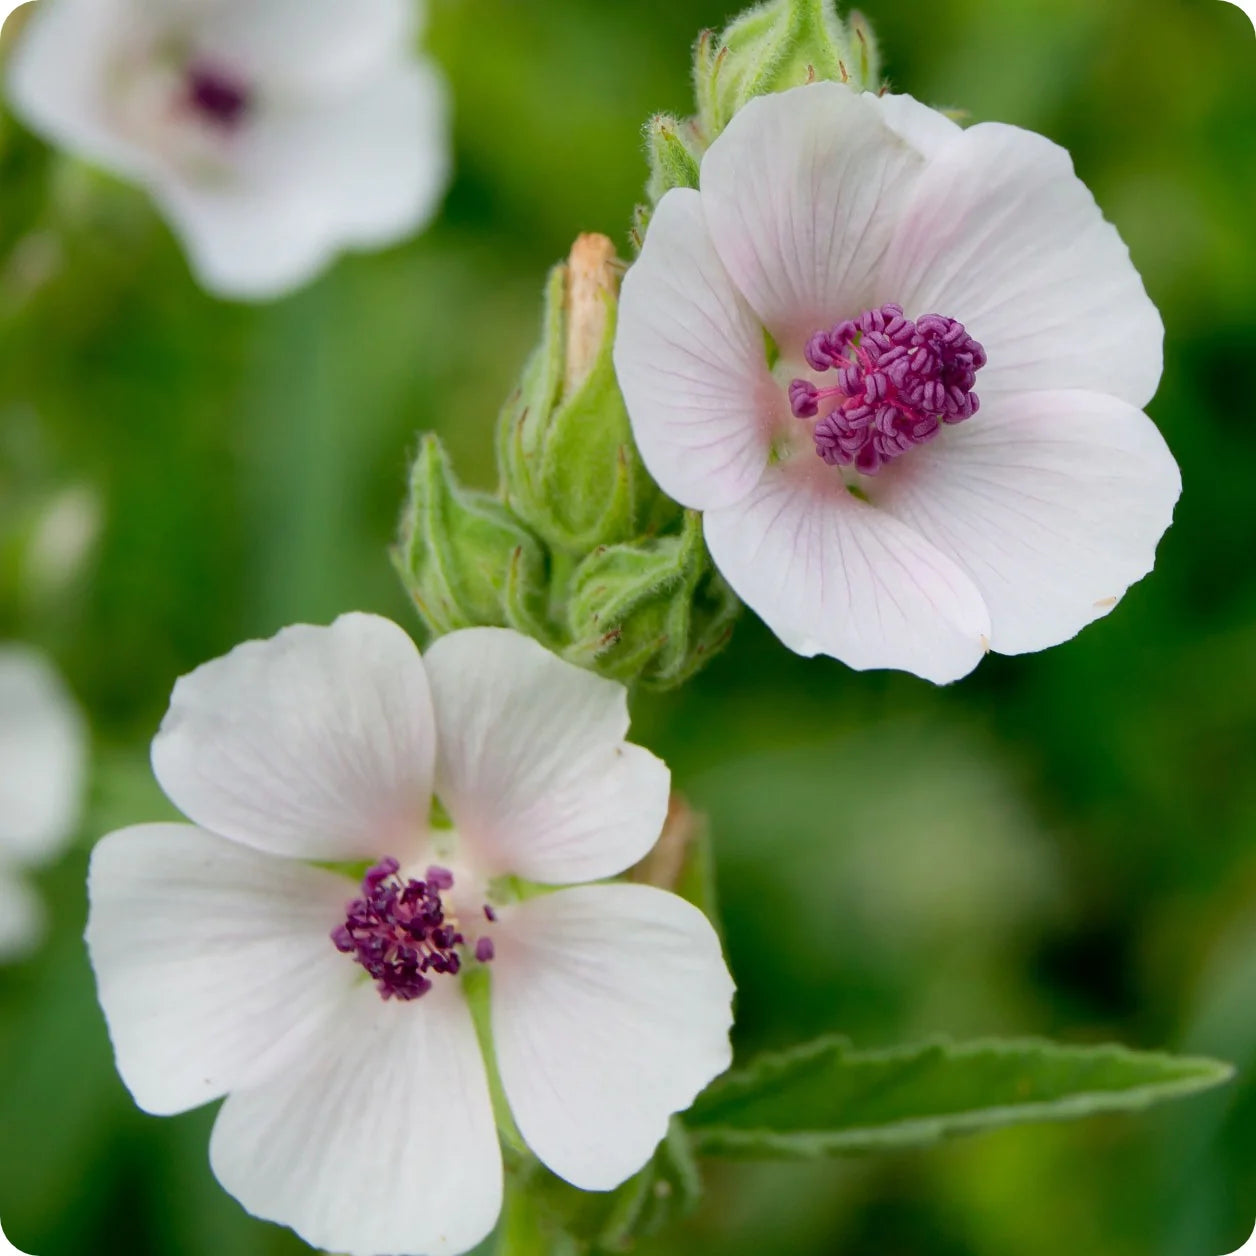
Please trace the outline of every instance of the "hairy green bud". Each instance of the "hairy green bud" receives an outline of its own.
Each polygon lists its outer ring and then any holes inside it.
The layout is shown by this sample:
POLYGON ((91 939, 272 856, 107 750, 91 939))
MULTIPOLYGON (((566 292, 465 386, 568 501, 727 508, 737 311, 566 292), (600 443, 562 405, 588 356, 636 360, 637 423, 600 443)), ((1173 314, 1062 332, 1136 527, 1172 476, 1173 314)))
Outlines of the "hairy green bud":
POLYGON ((572 644, 565 653, 570 660, 619 680, 639 679, 658 688, 673 688, 695 673, 728 641, 740 603, 712 565, 702 537, 700 515, 687 511, 681 534, 594 550, 575 570, 568 590, 567 617, 572 644))
POLYGON ((542 621, 547 575, 546 553, 534 535, 495 497, 463 488, 457 481, 441 443, 433 433, 424 436, 411 470, 409 496, 401 520, 399 541, 393 552, 394 564, 426 627, 435 637, 470 625, 508 626, 545 640, 542 621))
POLYGON ((835 0, 769 0, 739 16, 718 36, 706 31, 695 48, 694 79, 698 107, 697 126, 704 142, 709 145, 724 129, 737 111, 753 98, 820 80, 848 83, 857 90, 876 89, 880 70, 875 39, 865 18, 854 13, 846 23, 838 16, 835 0))
POLYGON ((542 341, 526 366, 521 383, 503 411, 497 432, 503 496, 513 512, 555 551, 581 557, 599 545, 612 545, 657 532, 676 516, 677 508, 657 489, 640 461, 612 363, 621 264, 608 238, 585 234, 576 241, 568 261, 552 270, 546 291, 542 341))

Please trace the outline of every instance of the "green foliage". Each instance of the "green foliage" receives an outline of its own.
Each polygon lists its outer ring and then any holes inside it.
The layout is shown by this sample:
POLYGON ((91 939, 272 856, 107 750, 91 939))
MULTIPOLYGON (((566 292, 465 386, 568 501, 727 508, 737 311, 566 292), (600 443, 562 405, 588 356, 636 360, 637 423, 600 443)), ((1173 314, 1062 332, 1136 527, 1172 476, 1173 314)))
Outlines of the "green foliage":
POLYGON ((700 1098, 686 1119, 699 1150, 708 1154, 795 1158, 874 1152, 931 1143, 946 1137, 1022 1123, 1072 1119, 1108 1112, 1135 1110, 1214 1087, 1231 1079, 1234 1069, 1218 1061, 1133 1051, 1117 1046, 1077 1047, 1036 1040, 992 1040, 956 1045, 943 1040, 876 1051, 855 1051, 845 1039, 831 1038, 761 1058, 752 1066, 719 1079, 700 1098))
POLYGON ((702 1184, 685 1129, 675 1118, 653 1157, 640 1172, 611 1192, 593 1193, 576 1190, 534 1161, 514 1167, 507 1179, 507 1200, 494 1256, 604 1256, 634 1250, 640 1240, 648 1238, 691 1213, 699 1201, 702 1184))

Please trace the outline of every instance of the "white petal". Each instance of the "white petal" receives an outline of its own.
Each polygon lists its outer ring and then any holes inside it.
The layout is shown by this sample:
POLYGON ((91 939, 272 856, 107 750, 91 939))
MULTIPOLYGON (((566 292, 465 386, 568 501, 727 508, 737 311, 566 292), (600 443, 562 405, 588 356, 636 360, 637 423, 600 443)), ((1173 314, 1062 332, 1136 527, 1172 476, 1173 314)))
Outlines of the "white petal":
POLYGON ((194 181, 175 169, 162 176, 156 193, 177 226, 202 285, 222 296, 266 300, 291 290, 314 276, 345 248, 376 248, 399 241, 426 224, 437 209, 449 175, 447 108, 443 83, 430 63, 399 62, 383 67, 355 89, 258 116, 232 158, 231 169, 221 181, 194 181))
POLYGON ((969 129, 932 159, 895 234, 879 289, 879 299, 899 301, 911 317, 932 312, 959 319, 986 349, 990 362, 979 375, 977 389, 983 400, 995 391, 1076 388, 1111 393, 1141 408, 1154 394, 1162 369, 1163 326, 1117 232, 1104 219, 1089 190, 1076 178, 1068 152, 1041 136, 1007 125, 987 123, 969 129))
POLYGON ((519 1130, 533 1151, 552 1171, 583 1190, 612 1189, 644 1165, 665 1133, 669 1116, 690 1106, 697 1093, 729 1066, 732 984, 713 927, 699 910, 673 894, 642 885, 618 884, 567 889, 502 910, 497 935, 500 941, 492 969, 492 1022, 500 1077, 519 1130))
POLYGON ((923 157, 931 157, 954 140, 964 130, 957 123, 942 113, 919 102, 908 94, 869 94, 865 95, 878 110, 886 124, 916 149, 923 157))
POLYGON ((129 0, 59 0, 34 6, 7 69, 7 93, 18 115, 32 128, 82 158, 134 178, 145 178, 155 167, 151 156, 112 126, 103 102, 108 98, 111 61, 120 46, 133 39, 144 28, 129 0))
POLYGON ((814 459, 815 469, 788 464, 772 469, 752 496, 735 508, 709 512, 703 517, 706 538, 715 563, 732 586, 788 647, 803 655, 828 654, 857 670, 894 667, 942 684, 956 679, 973 669, 986 651, 990 617, 970 578, 923 536, 847 492, 841 477, 807 452, 798 457, 814 459))
POLYGON ((293 626, 267 641, 248 642, 178 681, 168 713, 153 744, 153 767, 166 794, 189 818, 213 832, 277 854, 332 860, 395 855, 403 861, 416 856, 428 822, 436 732, 427 681, 416 647, 399 626, 373 615, 344 615, 330 627, 293 626))
POLYGON ((362 82, 412 47, 417 39, 416 6, 409 0, 354 0, 352 6, 336 0, 219 0, 200 12, 192 33, 198 55, 213 63, 222 63, 270 88, 281 86, 286 91, 331 91, 362 82))
POLYGON ((701 170, 701 201, 717 251, 734 282, 771 331, 785 357, 799 357, 810 334, 871 306, 875 280, 895 225, 924 162, 917 150, 886 123, 873 100, 837 83, 818 83, 751 100, 705 154, 701 170))
POLYGON ((638 861, 658 839, 667 813, 671 777, 665 765, 645 749, 623 741, 629 725, 625 688, 559 659, 532 640, 506 629, 474 628, 446 635, 425 655, 440 734, 436 791, 451 815, 477 869, 487 876, 510 872, 543 883, 572 883, 615 875, 638 861))
POLYGON ((0 963, 16 962, 34 953, 45 938, 47 930, 46 912, 39 896, 30 884, 19 878, 13 870, 0 867, 0 963))
POLYGON ((234 1087, 281 1072, 325 1033, 345 995, 363 975, 351 958, 339 953, 330 938, 355 890, 351 882, 332 873, 247 849, 188 825, 154 824, 117 831, 102 839, 93 855, 89 879, 90 908, 86 939, 120 1074, 141 1108, 164 1115, 200 1106, 234 1087))
POLYGON ((642 253, 624 278, 614 356, 617 373, 642 457, 652 476, 668 494, 685 505, 699 509, 733 504, 753 488, 767 462, 772 422, 788 417, 782 394, 767 368, 765 334, 757 317, 737 291, 719 259, 707 231, 698 192, 676 188, 663 197, 650 225, 642 253))
POLYGON ((32 864, 55 854, 72 835, 79 818, 86 773, 87 733, 82 714, 51 664, 40 652, 25 646, 0 645, 0 859, 32 864))
POLYGON ((1025 394, 998 398, 968 422, 944 430, 934 442, 910 452, 877 479, 875 502, 924 534, 968 572, 990 608, 992 649, 1009 654, 1038 650, 1071 638, 1086 624, 1108 613, 1130 585, 1152 570, 1157 543, 1169 525, 1181 486, 1179 469, 1156 427, 1144 414, 1114 397, 1083 392, 1025 394))
POLYGON ((290 1226, 312 1247, 353 1256, 377 1256, 381 1253, 432 1256, 467 1251, 490 1233, 501 1207, 503 1172, 485 1070, 468 1009, 455 979, 437 979, 431 992, 408 1003, 384 1002, 369 985, 360 986, 328 1034, 284 1075, 263 1086, 231 1094, 221 1109, 211 1140, 211 1166, 222 1185, 254 1215, 290 1226))

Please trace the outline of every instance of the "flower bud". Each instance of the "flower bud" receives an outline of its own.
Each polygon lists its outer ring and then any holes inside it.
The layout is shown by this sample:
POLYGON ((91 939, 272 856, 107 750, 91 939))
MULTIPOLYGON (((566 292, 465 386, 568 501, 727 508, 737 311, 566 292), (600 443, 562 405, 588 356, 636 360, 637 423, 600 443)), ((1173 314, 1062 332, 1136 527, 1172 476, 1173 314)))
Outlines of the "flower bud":
POLYGON ((470 626, 508 626, 544 639, 541 619, 546 587, 546 561, 542 546, 500 501, 487 494, 467 490, 458 484, 439 439, 430 433, 424 436, 411 470, 409 497, 401 520, 399 541, 393 552, 393 561, 426 627, 436 636, 470 626))
POLYGON ((711 563, 702 538, 700 516, 695 512, 686 512, 682 533, 649 541, 598 548, 580 563, 572 576, 567 604, 568 627, 573 643, 566 652, 570 660, 624 682, 639 679, 660 689, 677 686, 702 667, 728 641, 740 603, 711 563))
POLYGON ((770 0, 736 18, 719 37, 708 31, 699 39, 695 52, 695 85, 698 107, 698 123, 704 143, 709 144, 720 134, 737 111, 755 97, 823 79, 848 83, 858 90, 876 87, 879 68, 876 45, 866 19, 854 13, 846 24, 837 15, 835 0, 770 0))
POLYGON ((611 362, 621 267, 610 240, 598 234, 578 237, 568 261, 552 270, 547 287, 542 340, 524 370, 520 387, 506 405, 499 424, 498 451, 505 499, 515 514, 555 551, 581 556, 601 545, 613 545, 660 530, 678 511, 649 478, 633 443, 629 421, 611 362))
POLYGON ((676 187, 697 188, 699 184, 699 170, 703 148, 692 121, 680 120, 665 114, 658 114, 651 118, 646 127, 647 153, 650 169, 647 193, 651 205, 656 205, 666 192, 676 187))

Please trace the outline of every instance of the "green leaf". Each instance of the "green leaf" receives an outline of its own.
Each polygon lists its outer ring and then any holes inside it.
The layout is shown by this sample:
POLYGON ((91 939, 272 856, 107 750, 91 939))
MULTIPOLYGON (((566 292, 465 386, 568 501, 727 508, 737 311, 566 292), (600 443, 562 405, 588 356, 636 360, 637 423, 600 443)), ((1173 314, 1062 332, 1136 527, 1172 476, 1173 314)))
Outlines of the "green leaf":
POLYGON ((686 1119, 699 1153, 762 1158, 803 1158, 872 1152, 931 1143, 945 1137, 1021 1123, 1060 1120, 1135 1109, 1217 1086, 1234 1076, 1231 1066, 1214 1060, 1132 1051, 1119 1046, 1067 1046, 1040 1040, 984 1040, 961 1045, 942 1040, 878 1051, 855 1051, 845 1039, 825 1038, 790 1051, 763 1056, 749 1068, 725 1076, 702 1095, 686 1119))

